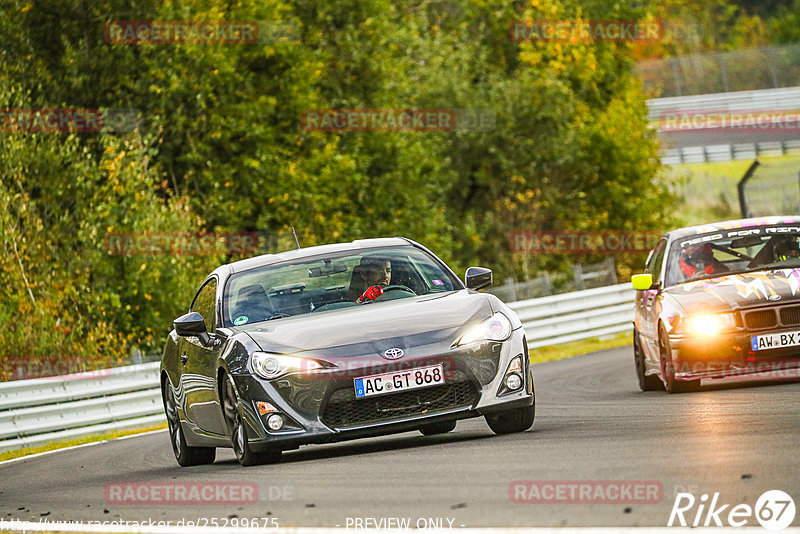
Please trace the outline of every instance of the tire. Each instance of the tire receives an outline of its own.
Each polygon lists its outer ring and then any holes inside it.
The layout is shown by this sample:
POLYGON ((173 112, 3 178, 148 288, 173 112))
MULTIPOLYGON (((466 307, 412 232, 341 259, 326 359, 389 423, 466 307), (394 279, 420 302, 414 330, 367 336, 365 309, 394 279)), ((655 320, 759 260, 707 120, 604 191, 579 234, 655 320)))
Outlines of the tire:
POLYGON ((519 408, 496 414, 487 414, 485 417, 488 425, 493 432, 499 435, 513 433, 523 432, 527 430, 532 426, 535 416, 535 403, 530 406, 519 408))
POLYGON ((172 448, 178 464, 183 467, 212 464, 214 462, 216 454, 216 448, 212 447, 195 447, 187 445, 185 437, 180 422, 176 401, 168 380, 164 381, 162 388, 162 394, 172 448))
POLYGON ((455 429, 457 421, 448 421, 444 422, 427 424, 423 426, 419 429, 422 434, 426 436, 429 436, 447 433, 455 429))
POLYGON ((673 361, 668 337, 662 325, 659 330, 659 345, 661 360, 661 370, 665 389, 669 394, 680 393, 695 392, 700 390, 701 383, 701 379, 687 381, 675 379, 675 362, 673 361))
POLYGON ((535 395, 532 372, 529 369, 529 379, 531 386, 531 391, 534 396, 534 401, 531 405, 494 414, 486 414, 485 417, 487 424, 494 433, 499 435, 513 433, 523 432, 532 427, 535 417, 535 395))
POLYGON ((633 342, 635 366, 639 386, 642 391, 655 391, 664 390, 664 384, 658 375, 646 375, 645 372, 646 367, 645 362, 645 355, 640 343, 638 332, 634 328, 633 337, 633 342))
POLYGON ((275 450, 260 452, 254 451, 250 446, 244 421, 238 407, 239 402, 231 377, 225 376, 223 391, 223 412, 230 434, 232 447, 239 463, 244 467, 279 462, 281 458, 281 450, 275 450))

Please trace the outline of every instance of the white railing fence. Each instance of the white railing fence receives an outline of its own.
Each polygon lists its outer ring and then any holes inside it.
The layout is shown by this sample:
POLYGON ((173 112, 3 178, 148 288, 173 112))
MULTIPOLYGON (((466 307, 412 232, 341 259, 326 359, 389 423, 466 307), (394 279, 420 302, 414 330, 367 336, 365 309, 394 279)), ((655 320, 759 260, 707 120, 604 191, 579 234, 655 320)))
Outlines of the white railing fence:
POLYGON ((519 316, 527 335, 529 348, 535 348, 614 334, 632 329, 635 294, 630 283, 622 284, 510 303, 508 304, 519 316))
MULTIPOLYGON (((0 452, 42 445, 55 441, 118 430, 156 425, 165 421, 159 386, 159 362, 149 363, 64 376, 0 383, 0 452)), ((534 348, 613 334, 632 329, 634 292, 628 283, 508 303, 519 315, 526 331, 529 347, 534 348)))
POLYGON ((54 441, 60 441, 92 434, 156 425, 165 420, 159 388, 158 372, 159 362, 150 363, 64 376, 0 383, 0 452, 15 449, 39 446, 54 441))
POLYGON ((543 272, 535 278, 522 282, 514 282, 512 278, 508 278, 503 285, 494 285, 486 289, 486 292, 495 295, 505 302, 511 302, 531 299, 569 292, 617 284, 617 279, 615 261, 613 256, 608 256, 602 262, 591 264, 572 264, 572 276, 559 276, 553 277, 547 272, 543 272))
POLYGON ((662 151, 661 162, 665 165, 675 165, 685 163, 701 163, 740 160, 753 160, 758 158, 787 156, 792 155, 800 155, 800 140, 769 141, 745 143, 698 146, 668 149, 662 151))
MULTIPOLYGON (((654 125, 660 125, 660 121, 668 114, 683 113, 694 114, 708 112, 720 113, 729 112, 793 112, 800 109, 800 87, 785 88, 732 92, 652 99, 648 101, 649 112, 648 119, 654 125)), ((688 163, 703 163, 747 159, 751 160, 761 157, 774 157, 800 154, 800 131, 795 123, 790 122, 793 115, 787 115, 786 119, 787 123, 782 125, 786 134, 797 133, 793 138, 789 135, 781 140, 759 141, 706 145, 677 148, 668 148, 662 151, 662 164, 669 165, 688 163)), ((777 125, 772 131, 781 130, 777 125)))
POLYGON ((739 111, 766 111, 797 110, 800 105, 800 87, 719 93, 689 96, 660 98, 648 100, 648 120, 656 121, 664 117, 665 113, 681 111, 693 113, 699 112, 704 110, 717 112, 728 111, 732 112, 739 111))

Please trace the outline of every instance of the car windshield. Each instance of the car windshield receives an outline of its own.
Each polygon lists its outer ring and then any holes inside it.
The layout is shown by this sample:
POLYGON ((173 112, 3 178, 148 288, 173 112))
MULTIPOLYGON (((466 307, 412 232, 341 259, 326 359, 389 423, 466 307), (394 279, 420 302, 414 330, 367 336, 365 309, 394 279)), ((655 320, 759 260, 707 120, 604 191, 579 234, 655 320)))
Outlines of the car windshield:
POLYGON ((800 225, 767 225, 716 231, 677 239, 671 244, 667 266, 666 286, 676 285, 684 282, 721 276, 727 274, 741 273, 769 269, 779 269, 800 267, 800 225))
POLYGON ((236 326, 312 313, 331 311, 356 306, 371 305, 392 300, 462 289, 460 282, 434 257, 418 249, 409 246, 405 247, 363 249, 342 253, 322 255, 253 269, 231 276, 226 284, 223 308, 225 326, 236 326), (385 292, 374 300, 365 298, 363 303, 356 302, 370 286, 380 286, 385 292))

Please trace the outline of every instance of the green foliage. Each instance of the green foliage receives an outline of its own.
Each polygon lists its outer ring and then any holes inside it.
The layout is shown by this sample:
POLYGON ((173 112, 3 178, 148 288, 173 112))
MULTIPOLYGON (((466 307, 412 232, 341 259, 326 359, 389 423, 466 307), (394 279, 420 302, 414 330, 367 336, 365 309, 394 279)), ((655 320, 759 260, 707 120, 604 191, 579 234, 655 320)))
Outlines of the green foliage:
POLYGON ((217 264, 236 258, 221 256, 109 256, 103 243, 108 232, 271 231, 287 237, 294 225, 304 246, 369 237, 404 235, 428 245, 459 271, 473 264, 494 267, 497 278, 532 276, 535 269, 565 269, 568 258, 512 256, 507 235, 517 229, 662 229, 669 226, 670 195, 660 174, 656 141, 646 127, 644 97, 631 72, 631 46, 612 43, 513 43, 508 34, 511 20, 573 17, 634 18, 647 13, 600 0, 589 4, 552 0, 506 5, 474 0, 462 2, 389 2, 385 0, 250 0, 177 3, 134 0, 67 1, 42 0, 0 8, 0 46, 4 68, 0 75, 0 107, 136 108, 141 116, 140 128, 128 133, 5 132, 0 135, 0 244, 3 248, 0 280, 7 289, 7 302, 0 312, 0 328, 9 333, 0 343, 0 354, 60 355, 119 361, 134 347, 157 352, 173 318, 185 310, 201 279, 217 264), (178 44, 111 44, 103 39, 103 25, 112 20, 255 20, 296 29, 296 37, 269 37, 256 44, 226 45, 178 44), (300 118, 305 110, 344 109, 471 109, 491 118, 485 128, 461 127, 445 132, 325 132, 304 130, 300 118))
POLYGON ((800 42, 800 0, 793 0, 790 5, 781 6, 773 16, 768 21, 768 28, 770 35, 772 35, 775 43, 782 44, 794 44, 800 42))
POLYGON ((640 53, 639 58, 685 55, 732 50, 748 49, 800 42, 800 0, 650 0, 648 10, 665 23, 665 38, 660 42, 649 45, 640 53))

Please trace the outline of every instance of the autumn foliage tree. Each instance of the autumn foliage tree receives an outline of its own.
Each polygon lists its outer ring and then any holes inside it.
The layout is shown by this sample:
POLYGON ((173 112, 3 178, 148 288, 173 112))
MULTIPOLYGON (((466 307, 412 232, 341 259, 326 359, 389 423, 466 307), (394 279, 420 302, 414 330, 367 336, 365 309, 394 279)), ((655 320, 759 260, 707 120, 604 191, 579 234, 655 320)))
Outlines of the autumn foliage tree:
POLYGON ((608 0, 588 3, 548 0, 510 3, 361 0, 256 0, 194 2, 39 0, 0 7, 3 70, 0 74, 0 108, 107 108, 136 110, 138 123, 128 132, 1 132, 0 137, 0 247, 0 282, 6 290, 6 303, 0 311, 0 355, 77 355, 90 359, 123 361, 133 347, 158 352, 175 316, 183 312, 202 277, 217 264, 236 256, 109 255, 102 244, 108 232, 266 231, 282 236, 279 247, 288 246, 289 229, 294 225, 304 246, 376 236, 404 235, 428 245, 460 271, 475 263, 495 268, 497 278, 530 276, 540 269, 564 269, 565 258, 513 256, 507 243, 510 231, 525 229, 666 229, 672 201, 659 170, 656 140, 646 127, 644 95, 632 73, 632 46, 613 42, 513 42, 508 33, 514 19, 633 18, 653 16, 649 7, 629 8, 608 0), (103 28, 114 20, 211 21, 258 21, 265 37, 255 44, 126 44, 107 42, 103 28), (310 109, 452 109, 477 119, 451 131, 317 131, 303 127, 301 116, 310 109))

